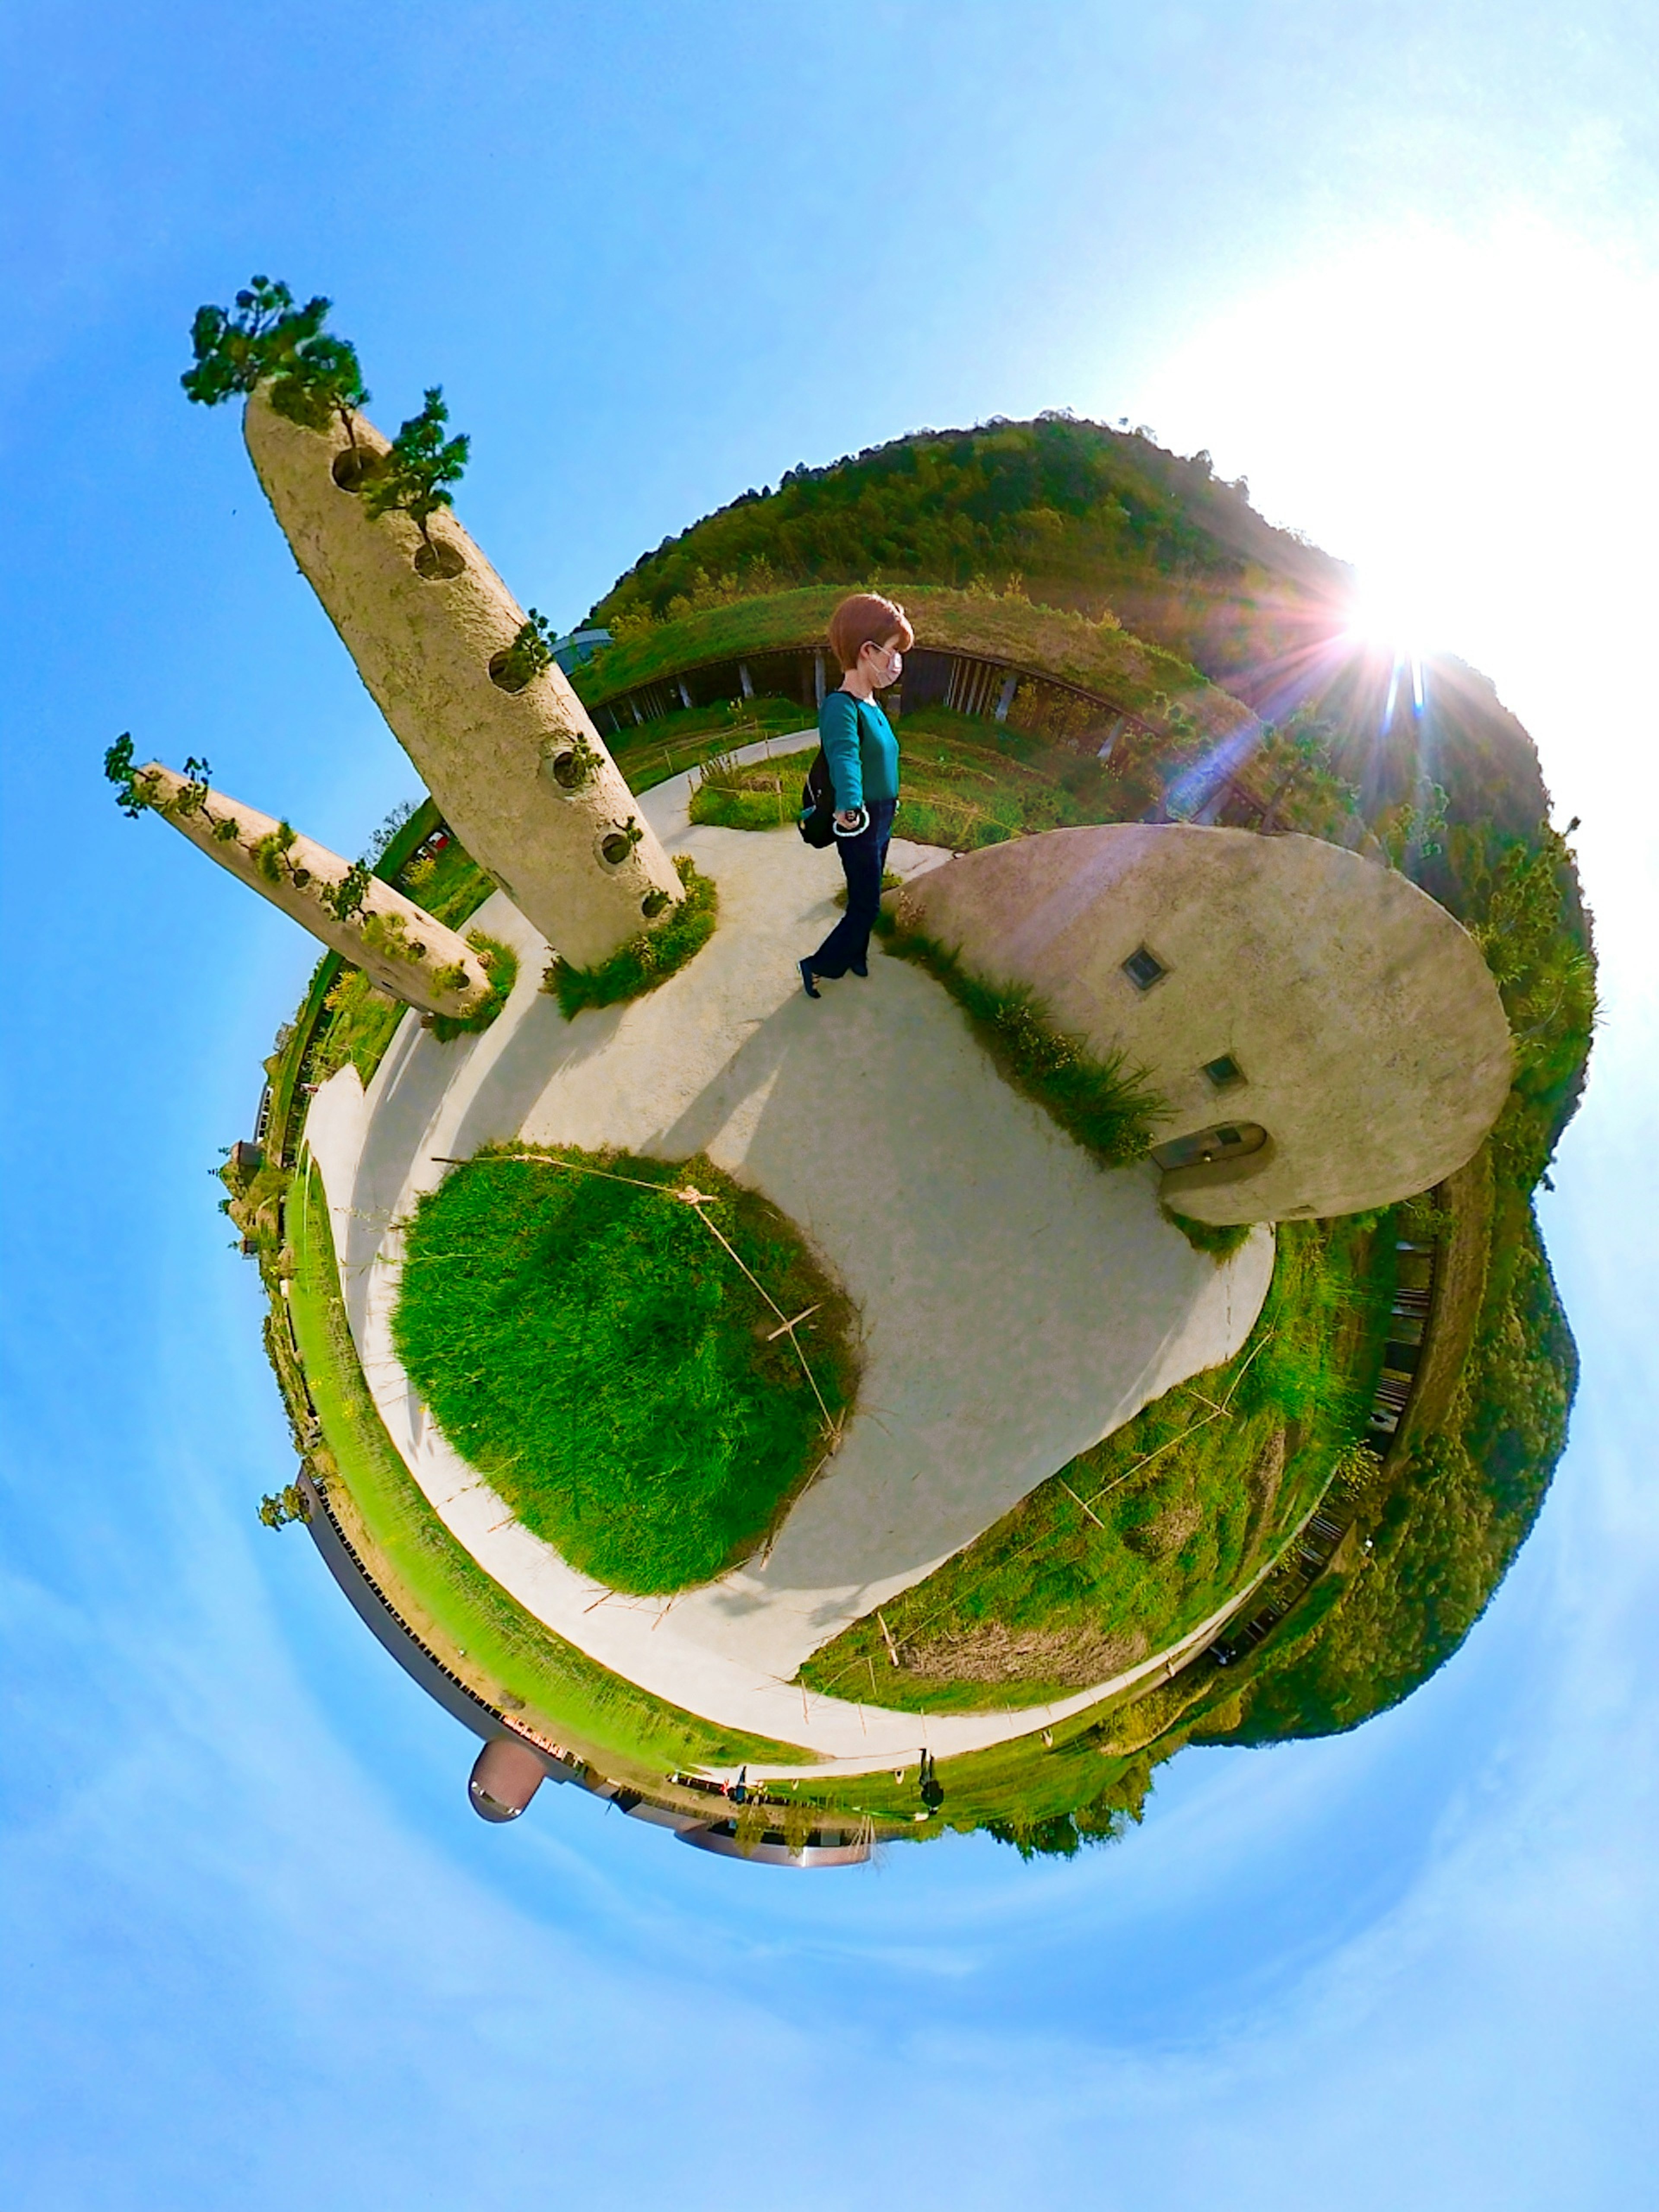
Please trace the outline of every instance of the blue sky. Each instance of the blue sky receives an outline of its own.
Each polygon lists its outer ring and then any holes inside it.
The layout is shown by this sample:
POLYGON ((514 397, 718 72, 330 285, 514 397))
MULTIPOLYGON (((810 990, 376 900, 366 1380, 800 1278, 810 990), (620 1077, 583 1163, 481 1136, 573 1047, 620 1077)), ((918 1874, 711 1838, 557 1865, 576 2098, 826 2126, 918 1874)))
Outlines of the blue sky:
POLYGON ((0 1895, 9 1970, 0 2185, 19 2211, 555 2200, 721 2202, 745 2185, 811 2205, 866 2191, 1002 2204, 1049 2189, 1092 2207, 1632 2207, 1650 2186, 1659 1942, 1653 1633, 1659 1590, 1653 1460, 1655 911, 1651 366, 1659 320, 1654 15, 1639 5, 915 5, 167 7, 16 0, 3 25, 5 749, 5 1785, 0 1895), (264 1532, 252 1508, 290 1468, 247 1269, 229 1250, 207 1170, 252 1115, 261 1059, 311 964, 306 941, 108 799, 97 760, 120 728, 168 758, 205 751, 223 784, 349 851, 412 781, 258 498, 232 421, 187 408, 176 387, 191 312, 259 269, 333 295, 388 422, 440 379, 475 447, 461 510, 521 597, 570 620, 646 547, 747 485, 903 430, 1054 405, 1138 422, 1249 478, 1263 510, 1358 562, 1376 599, 1485 667, 1537 736, 1561 817, 1577 811, 1607 1006, 1589 1091, 1542 1212, 1585 1366, 1571 1444, 1536 1534, 1465 1650, 1411 1704, 1351 1738, 1255 1754, 1194 1753, 1163 1773, 1145 1826, 1114 1850, 1033 1869, 977 1838, 806 1881, 708 1861, 561 1794, 502 1833, 465 1807, 469 1743, 363 1636, 301 1537, 264 1532))

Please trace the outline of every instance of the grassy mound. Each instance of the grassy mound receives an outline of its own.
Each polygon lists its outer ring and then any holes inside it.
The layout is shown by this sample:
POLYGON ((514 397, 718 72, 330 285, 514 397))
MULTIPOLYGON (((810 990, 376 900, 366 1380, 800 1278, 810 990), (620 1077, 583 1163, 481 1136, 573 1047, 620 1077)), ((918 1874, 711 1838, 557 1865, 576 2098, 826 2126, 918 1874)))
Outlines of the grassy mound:
POLYGON ((718 899, 714 882, 700 873, 688 855, 677 855, 673 864, 685 888, 685 896, 665 914, 594 969, 577 969, 556 955, 546 972, 542 988, 555 995, 567 1020, 581 1011, 626 1001, 658 988, 692 958, 712 935, 717 920, 718 899))
POLYGON ((566 1150, 535 1157, 483 1152, 422 1200, 410 1230, 394 1334, 401 1358, 445 1435, 526 1522, 575 1565, 619 1590, 664 1593, 709 1579, 752 1551, 819 1464, 856 1389, 855 1318, 848 1302, 782 1215, 699 1158, 679 1164, 566 1150), (710 1230, 721 1232, 786 1317, 815 1309, 797 1333, 810 1377, 775 1311, 710 1230), (690 1185, 714 1198, 698 1208, 671 1194, 690 1185))

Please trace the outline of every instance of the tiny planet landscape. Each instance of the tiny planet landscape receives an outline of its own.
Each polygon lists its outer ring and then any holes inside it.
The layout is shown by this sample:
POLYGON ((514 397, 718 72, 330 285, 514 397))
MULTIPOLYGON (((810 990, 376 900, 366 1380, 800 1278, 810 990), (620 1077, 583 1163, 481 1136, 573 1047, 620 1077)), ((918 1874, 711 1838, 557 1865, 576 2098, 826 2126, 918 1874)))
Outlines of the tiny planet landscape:
POLYGON ((226 1139, 222 1206, 264 1294, 264 1340, 296 1456, 290 1480, 248 1508, 318 1553, 363 1627, 456 1723, 456 1782, 484 1821, 557 1820, 567 1790, 748 1867, 828 1871, 951 1832, 984 1831, 1028 1861, 1073 1856, 1139 1823, 1158 1771, 1194 1745, 1257 1746, 1351 1730, 1413 1696, 1462 1644, 1528 1537, 1564 1448, 1578 1361, 1533 1206, 1583 1087, 1597 1002, 1592 927, 1531 738, 1480 672, 1449 654, 1381 648, 1359 623, 1352 572, 1145 428, 1054 412, 915 433, 745 490, 646 555, 568 628, 521 600, 462 524, 470 443, 438 384, 390 435, 329 302, 266 275, 196 315, 182 384, 208 438, 237 418, 270 519, 423 788, 355 858, 283 813, 283 767, 231 794, 202 758, 155 758, 138 702, 104 763, 125 811, 167 826, 319 941, 322 954, 226 1139), (803 994, 799 964, 847 898, 837 853, 799 836, 824 700, 842 684, 830 617, 850 593, 893 601, 915 638, 879 700, 900 744, 901 792, 868 967, 803 994))

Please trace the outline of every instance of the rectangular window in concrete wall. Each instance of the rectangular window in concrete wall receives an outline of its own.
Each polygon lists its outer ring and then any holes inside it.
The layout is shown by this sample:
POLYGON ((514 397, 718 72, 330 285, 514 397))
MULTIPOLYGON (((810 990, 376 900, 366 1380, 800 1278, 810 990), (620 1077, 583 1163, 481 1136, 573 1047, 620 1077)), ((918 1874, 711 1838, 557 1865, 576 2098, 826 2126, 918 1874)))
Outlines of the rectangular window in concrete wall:
POLYGON ((1144 992, 1151 989, 1168 971, 1166 967, 1146 946, 1141 945, 1121 963, 1123 971, 1138 990, 1144 992))

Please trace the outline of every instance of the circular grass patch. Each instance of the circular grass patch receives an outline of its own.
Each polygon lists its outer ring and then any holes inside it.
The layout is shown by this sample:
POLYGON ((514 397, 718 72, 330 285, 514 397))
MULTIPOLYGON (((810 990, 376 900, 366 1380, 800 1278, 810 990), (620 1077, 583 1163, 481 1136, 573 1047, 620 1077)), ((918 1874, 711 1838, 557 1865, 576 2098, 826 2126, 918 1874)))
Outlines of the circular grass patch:
POLYGON ((782 1213, 698 1157, 683 1163, 530 1147, 482 1152, 421 1199, 410 1229, 393 1336, 405 1368, 445 1436, 529 1527, 580 1570, 620 1591, 663 1593, 707 1581, 745 1557, 773 1527, 830 1448, 826 1422, 843 1416, 856 1390, 855 1312, 782 1213), (714 1234, 720 1231, 786 1317, 817 1309, 796 1331, 811 1378, 773 1310, 714 1234), (713 1197, 699 1207, 672 1194, 690 1186, 713 1197))

